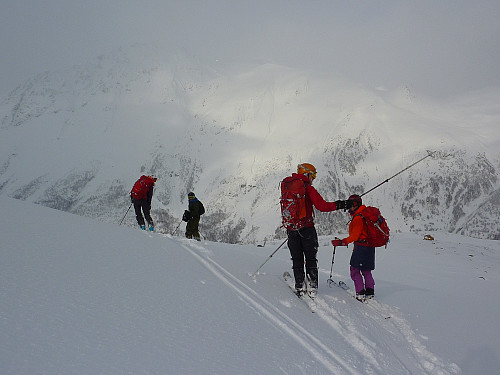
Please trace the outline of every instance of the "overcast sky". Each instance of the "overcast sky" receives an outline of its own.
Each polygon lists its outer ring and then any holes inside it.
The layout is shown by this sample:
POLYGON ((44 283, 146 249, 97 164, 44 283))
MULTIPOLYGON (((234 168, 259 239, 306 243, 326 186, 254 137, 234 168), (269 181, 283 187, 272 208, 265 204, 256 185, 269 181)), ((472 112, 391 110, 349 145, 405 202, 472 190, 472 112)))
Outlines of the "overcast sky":
POLYGON ((300 68, 337 72, 362 85, 372 88, 382 86, 388 89, 406 85, 425 95, 447 96, 500 85, 500 0, 396 0, 392 1, 374 0, 161 0, 0 0, 0 94, 4 94, 37 73, 93 61, 96 57, 139 42, 155 42, 167 54, 179 47, 203 59, 230 61, 262 60, 300 68))

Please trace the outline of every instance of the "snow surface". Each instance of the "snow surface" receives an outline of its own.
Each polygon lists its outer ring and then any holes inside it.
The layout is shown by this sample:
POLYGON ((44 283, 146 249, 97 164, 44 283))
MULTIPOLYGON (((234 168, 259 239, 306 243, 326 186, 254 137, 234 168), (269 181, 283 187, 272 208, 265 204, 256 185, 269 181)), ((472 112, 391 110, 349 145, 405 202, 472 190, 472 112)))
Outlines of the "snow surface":
MULTIPOLYGON (((282 241, 262 245, 234 245, 192 240, 105 223, 2 196, 0 200, 0 257, 0 374, 357 374, 497 374, 500 367, 500 342, 498 286, 500 282, 500 242, 432 232, 435 241, 426 241, 414 234, 396 233, 387 249, 377 250, 376 300, 362 305, 344 291, 327 285, 332 263, 332 248, 327 237, 321 237, 319 250, 320 282, 317 313, 313 314, 292 294, 279 277, 292 266, 287 249, 283 247, 265 264, 257 275, 251 276, 282 241)), ((333 278, 353 285, 348 276, 349 249, 339 248, 334 259, 333 278)))

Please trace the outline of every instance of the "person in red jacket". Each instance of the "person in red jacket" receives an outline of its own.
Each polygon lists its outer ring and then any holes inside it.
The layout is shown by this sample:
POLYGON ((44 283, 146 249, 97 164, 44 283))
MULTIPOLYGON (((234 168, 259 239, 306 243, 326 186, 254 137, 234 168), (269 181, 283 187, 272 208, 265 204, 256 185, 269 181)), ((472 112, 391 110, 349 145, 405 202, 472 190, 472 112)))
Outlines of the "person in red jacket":
POLYGON ((131 193, 131 199, 136 215, 136 219, 141 229, 146 230, 145 218, 149 226, 149 231, 154 231, 154 223, 150 213, 151 211, 151 204, 153 193, 154 188, 157 178, 152 176, 142 176, 136 183, 131 193), (139 184, 137 190, 135 191, 136 184, 139 183, 145 179, 145 183, 139 184))
POLYGON ((316 295, 318 283, 317 251, 319 246, 317 233, 314 224, 314 213, 313 206, 318 210, 324 212, 328 212, 346 208, 346 201, 326 202, 312 185, 317 173, 315 168, 312 164, 306 163, 298 164, 297 173, 291 176, 303 180, 306 188, 305 205, 306 210, 305 217, 300 219, 300 224, 297 230, 293 230, 287 229, 288 245, 292 259, 292 265, 295 281, 295 286, 296 292, 300 297, 304 292, 304 282, 307 274, 310 288, 308 292, 312 296, 316 295), (304 269, 304 259, 305 261, 305 272, 304 269))
POLYGON ((367 237, 366 229, 361 215, 359 215, 366 207, 362 203, 362 198, 358 195, 351 195, 348 200, 350 204, 349 212, 352 217, 349 227, 349 236, 343 239, 336 239, 331 241, 333 246, 346 246, 350 243, 354 242, 354 247, 350 262, 350 274, 355 286, 357 298, 373 297, 375 282, 371 271, 375 269, 375 247, 366 246, 363 242, 367 237))

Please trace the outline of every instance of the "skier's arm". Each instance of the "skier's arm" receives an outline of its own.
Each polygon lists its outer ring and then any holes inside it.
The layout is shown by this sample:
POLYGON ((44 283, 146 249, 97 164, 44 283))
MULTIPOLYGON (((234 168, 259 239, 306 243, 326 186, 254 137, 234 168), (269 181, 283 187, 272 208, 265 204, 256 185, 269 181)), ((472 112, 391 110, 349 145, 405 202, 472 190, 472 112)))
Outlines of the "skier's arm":
POLYGON ((323 199, 323 198, 312 185, 309 185, 306 189, 307 193, 309 196, 315 208, 322 212, 328 212, 337 210, 337 207, 335 202, 328 202, 323 199))
POLYGON ((363 219, 359 216, 354 216, 349 226, 349 236, 343 239, 342 243, 346 245, 348 244, 359 240, 361 236, 363 229, 363 219))

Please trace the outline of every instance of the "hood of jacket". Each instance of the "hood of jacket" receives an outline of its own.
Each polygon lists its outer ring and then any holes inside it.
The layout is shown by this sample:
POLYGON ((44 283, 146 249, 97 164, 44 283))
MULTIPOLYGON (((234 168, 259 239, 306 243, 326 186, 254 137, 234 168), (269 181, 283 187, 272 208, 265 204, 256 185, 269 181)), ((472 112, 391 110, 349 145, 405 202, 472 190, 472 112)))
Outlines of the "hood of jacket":
POLYGON ((355 215, 360 213, 367 207, 364 205, 360 205, 362 206, 359 206, 357 210, 352 212, 352 211, 349 210, 349 212, 351 216, 355 216, 355 215))

